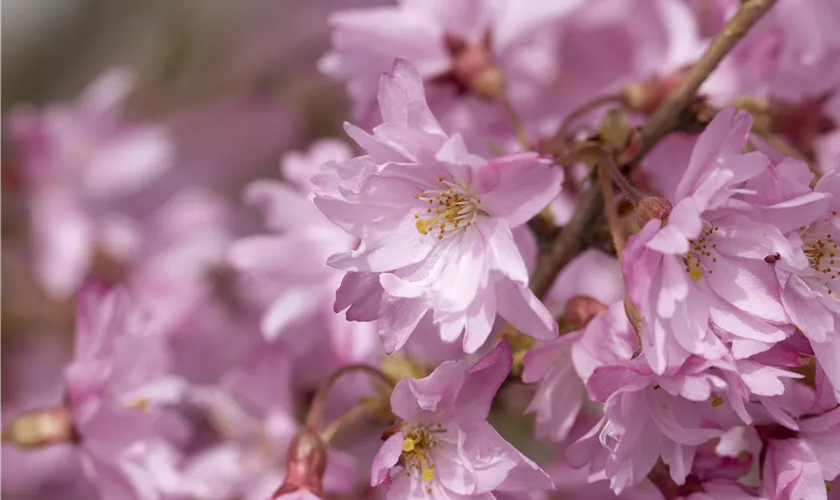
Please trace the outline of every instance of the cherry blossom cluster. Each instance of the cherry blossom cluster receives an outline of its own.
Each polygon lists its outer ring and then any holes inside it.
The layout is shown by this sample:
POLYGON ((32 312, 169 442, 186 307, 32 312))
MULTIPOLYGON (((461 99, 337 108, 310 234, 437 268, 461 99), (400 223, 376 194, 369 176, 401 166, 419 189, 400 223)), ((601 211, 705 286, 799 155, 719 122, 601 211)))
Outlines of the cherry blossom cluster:
POLYGON ((44 294, 33 308, 72 310, 72 352, 66 357, 32 340, 28 352, 4 362, 21 394, 9 399, 3 420, 3 492, 14 498, 84 498, 162 500, 470 499, 829 500, 840 495, 840 360, 840 4, 834 0, 403 0, 379 8, 345 6, 330 16, 331 49, 318 61, 319 70, 344 86, 353 106, 344 133, 277 156, 281 171, 248 181, 232 198, 193 171, 183 179, 184 143, 164 124, 135 118, 124 112, 135 78, 125 67, 105 71, 74 102, 14 110, 6 119, 30 240, 25 261, 44 294), (698 82, 698 92, 680 97, 685 85, 739 29, 747 32, 698 82), (653 139, 650 124, 670 112, 668 130, 653 139))

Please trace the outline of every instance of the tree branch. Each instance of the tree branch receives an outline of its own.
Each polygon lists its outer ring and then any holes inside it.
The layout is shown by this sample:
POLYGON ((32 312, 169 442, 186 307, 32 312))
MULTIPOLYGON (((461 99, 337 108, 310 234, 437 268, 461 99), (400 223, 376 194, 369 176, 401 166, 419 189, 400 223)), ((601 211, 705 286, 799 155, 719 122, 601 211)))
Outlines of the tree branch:
MULTIPOLYGON (((621 166, 626 168, 630 163, 636 163, 666 135, 676 127, 681 114, 691 105, 699 88, 726 55, 746 34, 751 27, 775 4, 777 0, 745 0, 738 11, 717 36, 702 56, 684 76, 679 84, 649 118, 641 130, 643 142, 641 151, 633 161, 621 166)), ((600 188, 596 185, 588 188, 581 196, 575 212, 550 250, 542 256, 531 279, 531 288, 537 296, 542 297, 547 293, 560 270, 573 258, 582 251, 602 213, 603 203, 600 188)))

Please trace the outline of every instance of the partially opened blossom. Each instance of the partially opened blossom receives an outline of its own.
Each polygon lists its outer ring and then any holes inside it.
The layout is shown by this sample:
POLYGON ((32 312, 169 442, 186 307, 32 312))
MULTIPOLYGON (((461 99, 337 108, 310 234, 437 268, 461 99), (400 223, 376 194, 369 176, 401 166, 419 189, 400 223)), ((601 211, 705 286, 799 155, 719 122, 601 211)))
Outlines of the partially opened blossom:
POLYGON ((108 248, 112 233, 127 231, 125 219, 112 209, 119 198, 147 184, 170 167, 173 147, 164 129, 151 125, 133 125, 122 120, 122 103, 131 86, 132 76, 124 69, 115 69, 103 74, 73 103, 54 105, 39 113, 29 110, 19 110, 11 118, 11 131, 16 143, 31 214, 37 276, 47 290, 58 297, 66 297, 76 290, 89 270, 96 249, 119 254, 120 248, 108 248))
POLYGON ((762 488, 769 498, 800 499, 827 499, 826 484, 836 478, 840 472, 840 416, 840 409, 835 409, 821 415, 801 419, 799 432, 777 439, 770 440, 767 447, 767 455, 764 462, 762 488))
MULTIPOLYGON (((629 240, 624 261, 624 271, 629 297, 642 314, 641 336, 643 352, 657 373, 663 373, 668 367, 679 366, 691 353, 716 360, 726 352, 723 342, 731 342, 735 357, 744 357, 767 349, 793 332, 779 294, 773 269, 764 258, 773 255, 801 263, 806 256, 793 247, 778 227, 764 221, 752 206, 740 199, 744 182, 762 173, 771 162, 761 153, 742 153, 752 123, 748 115, 727 107, 718 114, 697 141, 687 168, 671 200, 673 207, 666 220, 654 219, 629 240)), ((790 212, 790 221, 806 217, 808 213, 790 212)))
POLYGON ((228 261, 239 273, 247 295, 263 310, 261 324, 262 335, 268 341, 300 336, 298 332, 307 331, 303 343, 299 337, 294 339, 298 352, 304 352, 321 343, 321 331, 325 334, 334 357, 343 362, 356 362, 375 358, 379 348, 373 324, 350 322, 332 309, 334 293, 341 283, 342 273, 326 264, 328 259, 334 252, 350 250, 356 245, 356 239, 329 221, 308 197, 310 188, 316 189, 317 180, 309 180, 320 174, 320 163, 349 160, 350 148, 337 141, 317 142, 307 156, 300 153, 286 156, 283 173, 301 184, 297 189, 289 184, 266 180, 254 181, 245 192, 246 200, 262 209, 268 228, 277 233, 244 237, 234 243, 229 250, 228 261))
POLYGON ((542 470, 503 439, 486 420, 493 397, 510 370, 513 358, 509 346, 505 341, 470 368, 464 360, 443 362, 429 377, 419 379, 405 378, 398 383, 391 396, 391 409, 400 420, 394 427, 395 431, 382 446, 374 460, 371 472, 371 485, 388 487, 388 499, 422 498, 449 499, 470 497, 505 498, 504 494, 551 488, 551 481, 542 470))
POLYGON ((336 297, 340 309, 350 306, 356 319, 377 321, 387 353, 401 348, 424 316, 432 314, 444 340, 455 341, 464 331, 463 350, 474 353, 489 335, 497 313, 527 334, 547 340, 558 331, 554 319, 527 287, 528 277, 525 263, 513 240, 511 228, 526 223, 557 194, 562 173, 533 153, 521 153, 487 160, 467 152, 460 135, 447 136, 427 108, 421 80, 413 64, 398 59, 391 74, 383 75, 379 98, 384 123, 375 128, 373 136, 349 124, 346 131, 369 155, 349 161, 376 163, 378 170, 365 178, 357 192, 345 192, 343 197, 316 196, 315 203, 329 219, 362 241, 358 249, 330 257, 330 265, 348 272, 336 297))

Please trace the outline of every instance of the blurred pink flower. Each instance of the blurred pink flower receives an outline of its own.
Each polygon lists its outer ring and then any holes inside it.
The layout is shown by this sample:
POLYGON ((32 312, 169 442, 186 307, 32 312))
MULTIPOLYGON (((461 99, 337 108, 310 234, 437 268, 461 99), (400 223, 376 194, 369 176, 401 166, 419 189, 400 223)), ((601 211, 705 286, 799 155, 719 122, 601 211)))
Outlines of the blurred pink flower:
POLYGON ((554 132, 563 115, 576 106, 603 93, 616 90, 620 84, 649 77, 661 71, 671 71, 692 60, 702 47, 690 10, 678 2, 610 0, 584 1, 549 0, 523 8, 515 2, 422 1, 400 0, 397 6, 339 11, 331 16, 333 49, 319 62, 320 70, 346 83, 348 93, 354 102, 355 118, 363 124, 374 123, 377 75, 390 68, 395 58, 405 58, 414 63, 427 86, 427 94, 432 110, 449 131, 463 133, 467 145, 485 148, 488 142, 501 141, 504 150, 512 143, 513 131, 498 98, 503 92, 530 133, 545 136, 554 132))
POLYGON ((109 234, 115 231, 126 231, 124 219, 110 209, 123 196, 146 185, 170 167, 173 147, 164 129, 150 125, 133 125, 123 122, 121 115, 123 102, 133 80, 127 69, 115 69, 104 74, 92 83, 75 103, 51 106, 39 115, 30 110, 19 110, 11 117, 11 131, 16 141, 29 199, 36 255, 35 262, 38 277, 49 292, 59 297, 66 297, 76 290, 88 271, 96 246, 119 255, 119 248, 108 248, 109 234))
POLYGON ((470 368, 464 360, 443 362, 429 377, 421 379, 405 378, 398 383, 391 396, 392 411, 401 419, 398 431, 387 439, 374 460, 371 472, 371 485, 388 487, 388 499, 414 498, 454 499, 481 495, 492 499, 491 492, 510 493, 551 488, 551 482, 546 473, 503 439, 486 421, 494 395, 507 376, 512 364, 511 347, 504 341, 470 368))
MULTIPOLYGON (((820 97, 833 91, 840 86, 840 34, 836 28, 840 20, 840 8, 834 0, 780 0, 733 51, 705 86, 721 103, 742 95, 763 96, 768 95, 788 101, 800 102, 807 99, 820 97)), ((723 17, 730 17, 736 11, 738 2, 733 0, 718 0, 704 4, 706 12, 723 17)))
POLYGON ((312 329, 325 331, 334 354, 340 362, 358 362, 378 357, 379 345, 373 324, 348 321, 332 309, 334 293, 341 283, 342 273, 327 265, 329 255, 354 248, 357 239, 331 223, 307 197, 309 188, 317 188, 309 180, 318 174, 320 163, 348 160, 351 153, 349 147, 337 141, 322 141, 314 145, 308 155, 298 153, 286 155, 282 173, 300 183, 304 191, 297 191, 288 184, 265 180, 255 181, 248 188, 245 194, 247 201, 262 208, 268 228, 281 234, 250 236, 237 241, 229 248, 228 261, 240 274, 246 293, 264 310, 261 327, 264 338, 269 341, 294 334, 303 323, 310 332, 308 343, 318 342, 320 336, 311 334, 312 329))
MULTIPOLYGON (((209 420, 221 437, 218 443, 192 456, 184 472, 187 477, 198 486, 198 497, 210 499, 240 498, 258 500, 268 498, 283 482, 289 446, 300 428, 295 416, 292 380, 293 364, 280 345, 257 350, 239 369, 229 372, 218 386, 196 386, 189 392, 190 401, 207 412, 209 420)), ((354 487, 357 477, 354 459, 336 450, 330 450, 324 486, 331 491, 341 491, 354 487)))
POLYGON ((782 306, 772 267, 764 259, 776 254, 791 261, 802 261, 805 255, 795 249, 775 226, 762 222, 752 206, 740 199, 744 182, 762 173, 771 162, 761 153, 742 153, 751 125, 750 117, 729 107, 719 113, 699 138, 692 153, 689 165, 675 191, 672 210, 665 222, 655 218, 628 241, 623 268, 630 299, 642 314, 641 336, 644 354, 657 374, 678 366, 692 353, 715 360, 727 352, 721 341, 731 342, 735 357, 743 357, 769 348, 792 333, 789 319, 782 306))
POLYGON ((467 152, 460 135, 446 136, 426 105, 419 74, 409 62, 398 59, 391 74, 383 75, 379 98, 385 123, 375 128, 373 136, 349 124, 346 131, 370 154, 350 161, 375 163, 377 172, 365 178, 358 192, 343 191, 344 197, 317 195, 314 202, 330 220, 361 240, 359 249, 330 257, 330 265, 355 274, 348 274, 337 294, 337 309, 359 304, 359 311, 352 310, 354 319, 376 320, 388 354, 401 348, 425 314, 432 314, 444 340, 454 341, 464 332, 463 350, 474 353, 486 341, 498 313, 526 334, 547 340, 558 332, 554 319, 527 287, 528 276, 523 258, 514 243, 510 228, 519 226, 540 211, 558 192, 562 173, 534 154, 523 153, 486 160, 467 152))
POLYGON ((79 436, 79 451, 84 471, 106 498, 156 498, 189 492, 191 486, 181 480, 179 469, 180 457, 162 435, 162 413, 164 406, 180 401, 185 387, 184 381, 169 375, 170 365, 163 332, 154 327, 142 305, 133 302, 124 289, 108 290, 96 283, 88 283, 80 291, 78 301, 75 354, 73 361, 65 370, 67 389, 67 404, 70 410, 74 430, 79 436))

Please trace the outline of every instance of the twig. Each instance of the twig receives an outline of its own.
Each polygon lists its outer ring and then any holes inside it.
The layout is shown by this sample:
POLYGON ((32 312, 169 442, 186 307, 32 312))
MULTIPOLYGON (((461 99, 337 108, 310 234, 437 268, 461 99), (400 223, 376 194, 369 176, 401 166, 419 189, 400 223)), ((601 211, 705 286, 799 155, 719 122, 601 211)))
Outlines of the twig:
MULTIPOLYGON (((682 113, 693 101, 697 90, 730 50, 742 39, 750 28, 775 4, 777 0, 747 0, 741 4, 738 11, 717 36, 703 55, 684 76, 680 83, 668 96, 646 122, 641 131, 643 142, 641 151, 634 161, 636 162, 656 145, 658 141, 675 128, 682 113)), ((582 250, 600 216, 603 205, 600 189, 591 186, 581 196, 576 210, 571 219, 548 253, 542 257, 531 279, 531 288, 537 296, 542 297, 547 293, 560 270, 575 256, 582 250)))
POLYGON ((326 407, 329 390, 340 377, 347 373, 358 371, 364 372, 382 381, 388 386, 393 387, 394 382, 378 369, 369 365, 361 364, 351 364, 343 367, 337 370, 326 380, 320 386, 310 406, 305 425, 310 429, 316 431, 321 427, 324 412, 326 407))
POLYGON ((564 119, 553 138, 558 139, 567 137, 575 121, 598 108, 608 104, 614 103, 623 104, 622 96, 618 94, 608 94, 610 95, 601 96, 586 102, 569 113, 564 119))
MULTIPOLYGON (((606 169, 609 177, 618 185, 622 192, 633 205, 634 207, 638 205, 642 198, 638 191, 625 176, 606 151, 602 151, 601 158, 601 172, 606 169)), ((612 190, 610 185, 610 192, 612 190)))
POLYGON ((341 429, 350 424, 363 415, 374 412, 382 407, 382 402, 379 400, 367 400, 359 403, 352 408, 346 413, 329 424, 322 433, 321 437, 324 443, 329 443, 341 429))
POLYGON ((624 242, 619 217, 616 206, 611 176, 603 162, 599 164, 598 172, 602 193, 604 200, 604 208, 613 243, 618 259, 621 260, 624 249, 624 242))
POLYGON ((524 151, 528 151, 532 149, 526 130, 523 123, 514 109, 506 94, 503 93, 498 100, 500 104, 503 108, 506 114, 517 139, 524 151))

